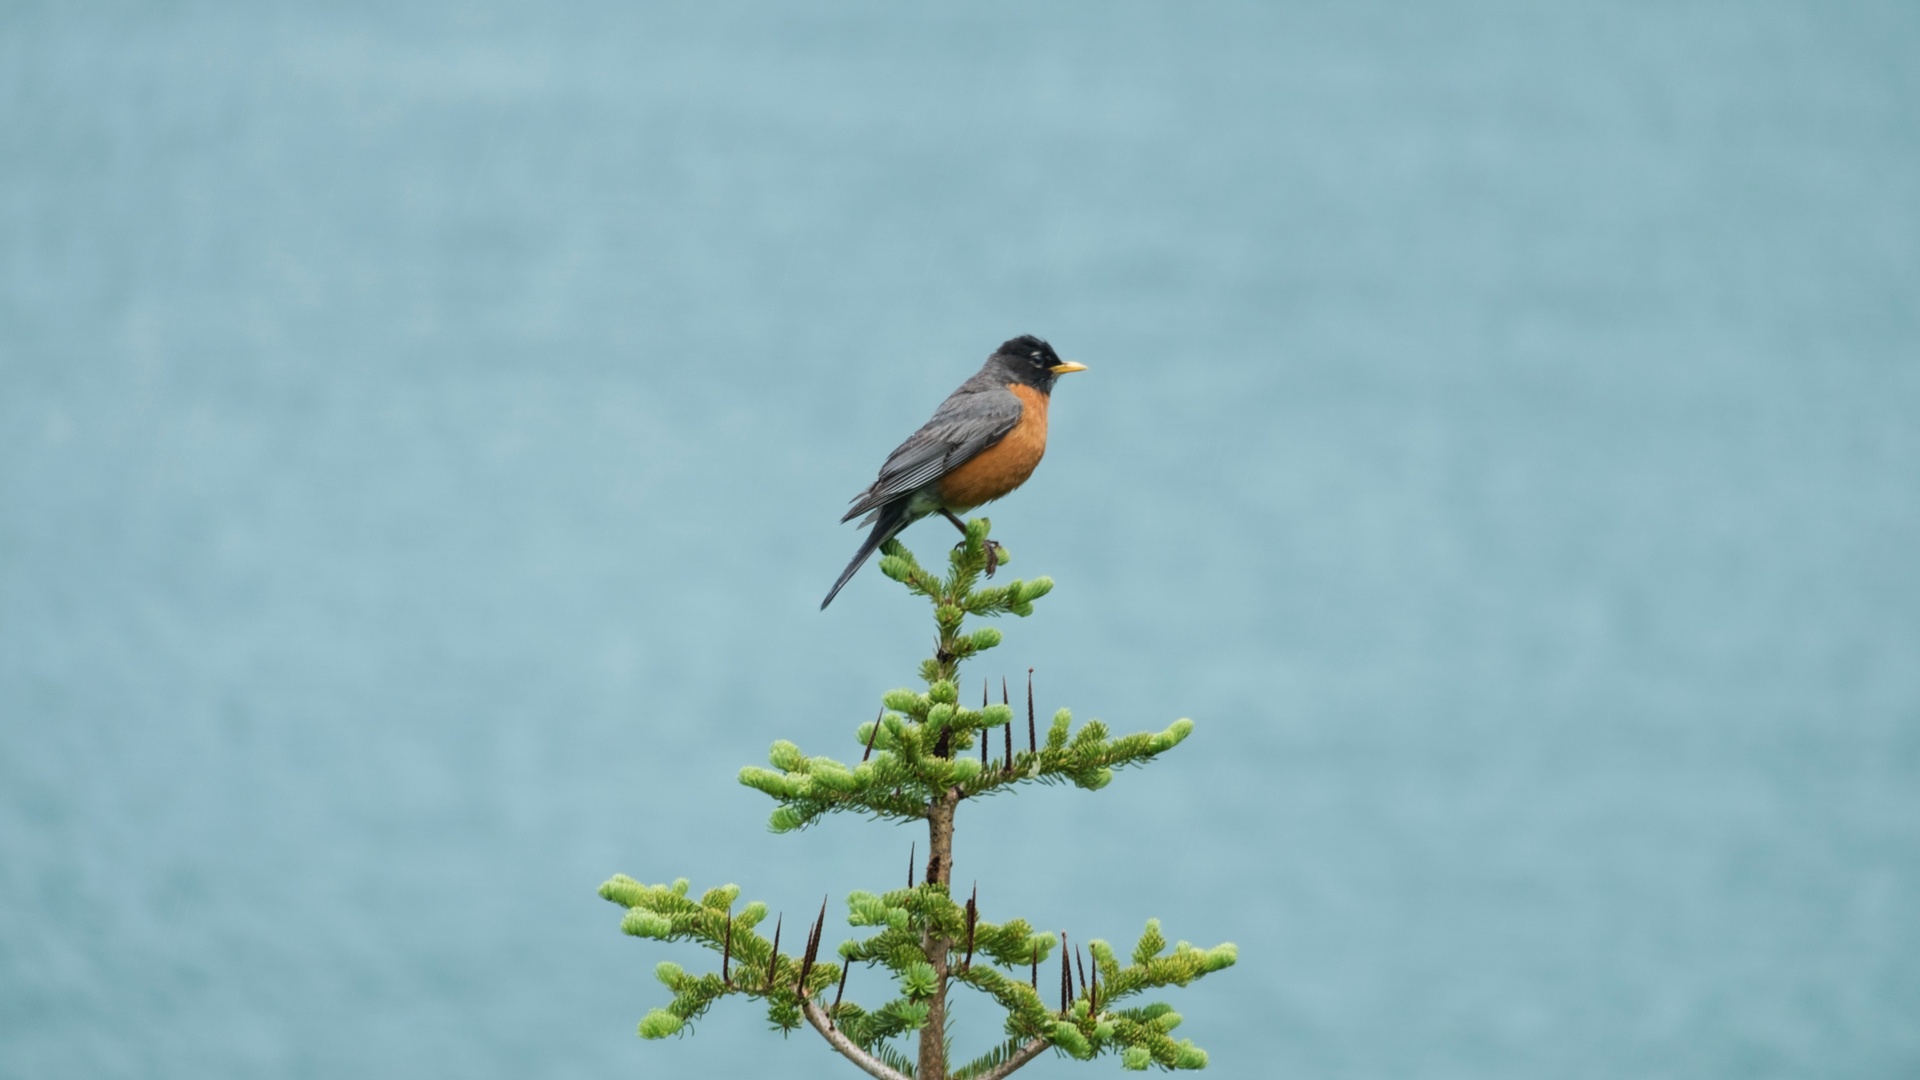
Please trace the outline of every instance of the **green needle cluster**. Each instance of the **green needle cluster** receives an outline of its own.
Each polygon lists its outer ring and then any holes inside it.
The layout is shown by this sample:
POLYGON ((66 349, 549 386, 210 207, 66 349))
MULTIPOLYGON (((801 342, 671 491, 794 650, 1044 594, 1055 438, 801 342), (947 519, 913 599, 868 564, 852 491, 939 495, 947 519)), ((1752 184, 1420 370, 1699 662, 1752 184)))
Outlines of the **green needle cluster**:
POLYGON ((1046 578, 980 587, 988 566, 989 522, 975 518, 941 578, 928 573, 896 539, 883 547, 882 572, 932 603, 938 638, 935 654, 921 665, 925 690, 897 689, 883 694, 880 714, 852 732, 862 756, 850 764, 779 741, 769 751, 770 768, 747 766, 738 779, 776 800, 769 826, 777 833, 804 828, 831 812, 850 811, 890 821, 927 821, 930 853, 922 881, 884 893, 854 891, 846 897, 847 925, 869 933, 841 943, 837 962, 820 958, 827 913, 824 904, 797 953, 781 952, 782 919, 770 939, 757 932, 769 912, 764 902, 735 907, 740 889, 726 884, 691 900, 686 879, 652 887, 618 874, 599 889, 602 897, 625 908, 622 932, 661 941, 695 941, 720 955, 719 971, 694 976, 670 961, 659 964, 655 975, 673 994, 670 1004, 647 1013, 638 1030, 647 1039, 682 1033, 715 1002, 734 993, 764 1001, 773 1027, 788 1032, 807 1022, 853 1063, 880 1080, 1000 1080, 1048 1048, 1079 1060, 1115 1053, 1125 1068, 1201 1069, 1207 1053, 1170 1035, 1183 1019, 1164 1003, 1121 1005, 1142 992, 1186 984, 1236 962, 1231 943, 1204 950, 1182 941, 1169 950, 1157 920, 1149 920, 1126 965, 1098 938, 1070 950, 1065 932, 1037 929, 1019 917, 1000 922, 982 919, 976 894, 957 903, 951 890, 952 833, 958 804, 1032 783, 1067 783, 1089 791, 1105 788, 1117 768, 1146 763, 1185 740, 1193 724, 1182 718, 1161 731, 1114 737, 1098 719, 1075 726, 1067 709, 1054 713, 1043 734, 1037 729, 1030 677, 1022 732, 1004 681, 999 704, 984 690, 978 709, 960 702, 959 663, 1001 643, 994 627, 962 631, 965 616, 1028 615, 1053 584, 1046 578), (963 1065, 949 1062, 945 1026, 948 994, 958 984, 992 999, 1004 1012, 1006 1041, 963 1065), (896 995, 871 1009, 845 997, 847 974, 856 964, 888 972, 896 995), (900 1044, 919 1036, 913 1057, 900 1044))

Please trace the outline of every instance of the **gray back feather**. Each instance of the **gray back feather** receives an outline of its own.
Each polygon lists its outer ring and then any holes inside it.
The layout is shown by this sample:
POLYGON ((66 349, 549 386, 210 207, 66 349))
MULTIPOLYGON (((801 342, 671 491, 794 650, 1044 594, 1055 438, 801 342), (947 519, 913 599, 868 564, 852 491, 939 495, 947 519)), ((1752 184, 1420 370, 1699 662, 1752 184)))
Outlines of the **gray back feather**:
POLYGON ((890 454, 874 483, 854 499, 854 504, 841 521, 846 521, 930 485, 1002 438, 1019 422, 1023 407, 1019 398, 1006 388, 1007 376, 992 359, 983 369, 964 383, 938 407, 932 418, 890 454))

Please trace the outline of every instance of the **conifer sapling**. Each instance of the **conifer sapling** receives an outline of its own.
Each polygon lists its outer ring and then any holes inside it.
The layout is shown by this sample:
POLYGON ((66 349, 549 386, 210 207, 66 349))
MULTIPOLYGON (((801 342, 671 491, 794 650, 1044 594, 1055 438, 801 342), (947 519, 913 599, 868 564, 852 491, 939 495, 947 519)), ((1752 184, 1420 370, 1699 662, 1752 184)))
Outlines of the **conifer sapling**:
MULTIPOLYGON (((897 822, 926 822, 930 852, 917 884, 911 856, 906 888, 847 895, 847 923, 871 933, 839 944, 836 961, 821 956, 828 906, 813 920, 798 956, 780 951, 781 919, 770 939, 755 932, 770 912, 758 900, 735 909, 741 889, 731 883, 693 896, 685 879, 653 887, 619 874, 600 887, 600 896, 627 909, 620 928, 632 936, 700 943, 720 954, 719 971, 696 975, 669 961, 654 970, 673 998, 639 1022, 639 1035, 656 1039, 683 1032, 723 996, 761 999, 775 1028, 789 1032, 806 1023, 864 1072, 882 1080, 1000 1080, 1049 1048, 1079 1060, 1116 1053, 1126 1069, 1199 1069, 1207 1064, 1206 1052, 1169 1034, 1182 1020, 1166 1003, 1130 1004, 1143 991, 1189 982, 1236 962, 1232 943, 1205 949, 1181 942, 1169 949, 1157 920, 1150 920, 1125 964, 1108 943, 1095 938, 1069 952, 1066 931, 1041 931, 1019 918, 990 921, 979 905, 977 886, 961 905, 952 896, 953 821, 960 802, 1036 783, 1103 789, 1117 768, 1148 762, 1185 739, 1193 725, 1183 718, 1162 731, 1114 738, 1097 719, 1074 729, 1068 709, 1055 713, 1042 741, 1035 724, 1030 671, 1026 751, 1015 752, 1013 709, 1003 686, 1002 702, 970 709, 959 702, 959 665, 1002 641, 995 627, 961 630, 966 616, 1028 615, 1053 584, 1047 577, 981 587, 988 560, 988 520, 971 520, 943 578, 933 576, 896 538, 882 547, 881 571, 933 605, 939 645, 920 671, 926 690, 890 690, 876 719, 854 732, 862 756, 852 766, 776 741, 768 768, 744 767, 738 780, 776 800, 769 824, 776 833, 802 829, 830 813, 849 811, 897 822), (947 1060, 947 1003, 956 984, 988 997, 1004 1011, 1007 1041, 959 1067, 947 1060), (894 978, 897 996, 871 1009, 845 997, 847 974, 855 964, 884 969, 894 978), (1061 970, 1057 1001, 1042 997, 1039 974, 1058 945, 1061 970), (990 753, 994 729, 1000 729, 1002 755, 990 753)), ((1012 561, 1002 546, 997 562, 1012 561)))

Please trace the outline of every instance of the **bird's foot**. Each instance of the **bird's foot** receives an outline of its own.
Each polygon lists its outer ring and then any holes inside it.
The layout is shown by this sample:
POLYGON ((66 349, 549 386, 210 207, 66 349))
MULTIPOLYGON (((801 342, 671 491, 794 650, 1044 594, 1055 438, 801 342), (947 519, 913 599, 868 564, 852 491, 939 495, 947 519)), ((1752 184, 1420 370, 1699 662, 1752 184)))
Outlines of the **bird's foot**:
MULTIPOLYGON (((984 551, 986 563, 985 568, 985 575, 991 579, 1001 562, 1001 553, 1004 549, 999 542, 989 539, 985 543, 984 551)), ((966 541, 962 541, 953 546, 955 551, 963 550, 966 546, 966 541)))

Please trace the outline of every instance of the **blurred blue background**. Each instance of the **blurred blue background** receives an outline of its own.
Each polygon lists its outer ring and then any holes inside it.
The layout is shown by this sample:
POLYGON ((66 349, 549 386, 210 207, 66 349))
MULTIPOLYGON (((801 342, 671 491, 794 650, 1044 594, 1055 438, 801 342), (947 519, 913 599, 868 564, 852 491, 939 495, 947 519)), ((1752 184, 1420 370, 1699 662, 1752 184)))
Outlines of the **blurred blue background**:
MULTIPOLYGON (((777 737, 843 756, 883 690, 909 683, 931 635, 923 611, 869 567, 826 614, 815 607, 859 537, 835 518, 892 447, 1005 336, 1033 331, 1094 369, 1060 385, 1051 455, 1030 486, 990 511, 1021 572, 1060 586, 973 676, 1036 674, 1040 703, 1137 731, 1193 716, 1192 740, 1097 796, 1060 789, 963 808, 957 865, 988 913, 1126 942, 1155 914, 1174 937, 1239 943, 1241 966, 1172 996, 1221 1077, 1895 1077, 1920 1064, 1920 10, 1909 4, 1003 4, 7 5, 0 33, 0 1075, 30 1077, 850 1076, 811 1033, 782 1042, 753 1006, 728 1002, 690 1039, 642 1044, 633 1024, 666 996, 650 969, 676 951, 622 937, 595 887, 611 874, 733 882, 798 919, 831 893, 903 882, 913 831, 848 819, 773 838, 765 799, 733 781, 777 737)), ((962 1049, 992 1037, 990 1010, 961 1001, 962 1049)), ((952 541, 937 521, 905 537, 931 558, 952 541)), ((1030 1077, 1113 1071, 1042 1058, 1030 1077)))

